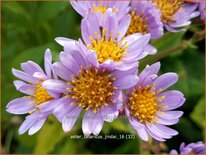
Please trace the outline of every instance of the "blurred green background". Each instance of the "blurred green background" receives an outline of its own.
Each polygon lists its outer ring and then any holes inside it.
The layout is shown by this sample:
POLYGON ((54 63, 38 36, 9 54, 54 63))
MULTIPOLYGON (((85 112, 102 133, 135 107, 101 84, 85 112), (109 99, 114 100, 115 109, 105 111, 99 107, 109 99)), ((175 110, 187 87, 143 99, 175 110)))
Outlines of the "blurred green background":
POLYGON ((158 49, 158 53, 154 56, 149 56, 141 61, 140 71, 146 64, 150 64, 159 59, 162 64, 161 73, 168 72, 177 72, 179 75, 179 81, 170 89, 177 89, 183 92, 187 100, 183 107, 179 108, 185 112, 178 125, 171 126, 179 131, 179 135, 176 136, 164 143, 160 143, 153 140, 147 143, 140 141, 133 130, 129 125, 126 119, 115 120, 112 124, 105 123, 101 135, 116 135, 122 137, 128 135, 135 135, 135 139, 129 139, 123 138, 118 140, 112 139, 107 140, 95 139, 71 139, 70 135, 82 135, 81 124, 80 118, 74 128, 68 133, 64 133, 59 122, 54 117, 50 117, 40 131, 36 134, 32 136, 28 136, 26 132, 24 135, 18 135, 18 129, 25 116, 17 116, 10 114, 5 111, 6 104, 11 100, 23 95, 16 91, 13 85, 14 77, 11 72, 12 67, 19 69, 20 63, 29 60, 35 61, 43 66, 43 56, 45 48, 51 48, 54 60, 58 60, 58 53, 63 49, 53 39, 59 36, 77 39, 81 37, 80 26, 81 18, 72 8, 68 2, 2 2, 2 8, 2 66, 1 107, 1 133, 2 153, 62 153, 66 154, 73 153, 154 153, 169 152, 170 149, 177 149, 182 141, 187 143, 199 141, 204 139, 204 127, 205 113, 204 100, 204 77, 205 73, 204 62, 205 41, 204 37, 204 28, 203 23, 196 19, 186 32, 176 33, 166 33, 163 37, 156 41, 151 42, 158 49), (184 45, 179 49, 169 53, 168 50, 178 47, 184 45))

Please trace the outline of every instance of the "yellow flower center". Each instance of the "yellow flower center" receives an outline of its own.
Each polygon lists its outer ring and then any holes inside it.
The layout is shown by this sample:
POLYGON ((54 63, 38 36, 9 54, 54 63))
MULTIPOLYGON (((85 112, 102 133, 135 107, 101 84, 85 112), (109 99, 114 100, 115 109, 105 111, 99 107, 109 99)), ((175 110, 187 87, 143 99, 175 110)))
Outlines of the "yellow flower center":
POLYGON ((114 92, 117 88, 113 86, 113 81, 114 83, 115 79, 111 74, 107 73, 106 73, 105 69, 99 70, 97 68, 93 68, 91 65, 85 69, 82 66, 79 72, 79 76, 72 76, 72 81, 68 83, 69 87, 66 89, 71 91, 71 92, 67 95, 76 101, 70 104, 72 105, 77 104, 81 107, 87 110, 91 108, 94 112, 96 112, 102 107, 109 106, 108 102, 112 102, 115 103, 115 102, 112 98, 112 97, 115 93, 114 92))
POLYGON ((151 92, 151 90, 152 86, 149 86, 149 85, 144 88, 143 88, 140 86, 136 89, 133 90, 130 97, 129 98, 128 106, 130 110, 131 115, 135 117, 140 121, 138 122, 150 124, 151 122, 155 122, 155 116, 156 114, 162 106, 158 105, 158 102, 161 102, 164 98, 164 96, 157 98, 156 96, 161 90, 156 91, 158 92, 151 92))
POLYGON ((99 12, 99 11, 103 13, 104 14, 106 12, 107 8, 108 7, 100 5, 96 7, 97 6, 93 5, 93 9, 95 13, 99 12))
POLYGON ((130 25, 126 34, 127 35, 135 33, 140 33, 144 34, 147 33, 148 29, 147 22, 146 24, 146 19, 142 18, 143 17, 136 14, 136 13, 132 11, 131 13, 130 11, 131 16, 131 20, 130 25))
POLYGON ((36 100, 36 102, 34 103, 41 104, 45 102, 53 99, 53 97, 51 97, 48 93, 46 89, 42 88, 42 85, 41 84, 37 84, 36 86, 35 93, 33 96, 36 100))
MULTIPOLYGON (((94 13, 95 12, 96 13, 100 11, 101 12, 104 14, 108 8, 107 6, 103 6, 102 3, 102 1, 100 1, 100 3, 97 7, 96 4, 94 4, 92 5, 94 13)), ((112 7, 112 12, 118 12, 118 8, 115 6, 112 7)))
POLYGON ((157 4, 157 9, 158 7, 161 11, 162 15, 161 16, 162 21, 163 19, 163 23, 167 24, 168 23, 176 21, 175 20, 172 16, 180 9, 182 4, 183 4, 183 1, 177 0, 152 0, 153 2, 157 4))
MULTIPOLYGON (((109 39, 105 39, 106 30, 104 28, 102 31, 102 36, 100 40, 96 39, 95 39, 91 36, 90 35, 91 44, 87 45, 87 47, 95 52, 96 52, 98 58, 98 62, 101 63, 102 63, 107 60, 112 60, 116 62, 123 60, 123 56, 125 55, 127 47, 127 43, 126 41, 123 45, 120 41, 119 45, 117 44, 117 40, 113 38, 110 35, 109 39)), ((97 36, 97 32, 96 34, 95 32, 95 36, 97 36)), ((99 37, 95 37, 97 38, 99 37)))

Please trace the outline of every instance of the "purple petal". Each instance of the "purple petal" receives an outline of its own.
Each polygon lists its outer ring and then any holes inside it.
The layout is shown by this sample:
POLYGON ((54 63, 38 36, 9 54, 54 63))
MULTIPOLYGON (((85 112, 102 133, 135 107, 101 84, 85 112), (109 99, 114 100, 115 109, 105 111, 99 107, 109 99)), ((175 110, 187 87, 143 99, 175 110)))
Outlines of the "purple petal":
POLYGON ((36 72, 33 74, 33 77, 37 78, 43 81, 48 79, 48 77, 44 74, 46 73, 36 72))
POLYGON ((140 48, 142 48, 146 45, 147 45, 150 39, 150 34, 140 35, 142 34, 136 33, 131 35, 130 35, 125 38, 125 41, 129 42, 128 43, 128 50, 127 48, 128 53, 133 52, 140 48))
POLYGON ((71 1, 69 1, 72 6, 81 16, 85 17, 87 13, 87 11, 88 11, 90 10, 86 10, 81 4, 81 2, 71 1), (79 3, 80 3, 80 4, 79 5, 79 3))
POLYGON ((52 68, 51 70, 52 62, 52 55, 50 49, 46 49, 44 56, 44 64, 46 75, 50 78, 51 78, 52 68))
POLYGON ((129 118, 129 121, 132 126, 135 130, 142 140, 147 141, 149 140, 149 137, 145 129, 144 125, 143 125, 136 120, 129 118))
POLYGON ((50 90, 47 90, 48 95, 54 98, 54 99, 58 99, 59 98, 61 94, 57 92, 54 92, 50 90))
POLYGON ((151 45, 149 44, 147 44, 143 49, 145 53, 150 54, 156 54, 157 53, 157 49, 151 45))
POLYGON ((34 83, 34 84, 38 83, 38 79, 33 77, 30 75, 26 73, 19 70, 17 70, 13 68, 12 69, 12 73, 17 77, 22 80, 30 83, 34 83))
POLYGON ((30 75, 33 75, 34 72, 39 72, 44 73, 44 72, 39 65, 34 62, 30 61, 29 61, 25 63, 21 63, 21 67, 24 72, 30 75))
POLYGON ((90 44, 90 36, 87 25, 87 20, 85 19, 84 18, 81 22, 81 31, 83 40, 86 44, 90 44))
POLYGON ((19 129, 19 133, 20 135, 25 133, 36 121, 37 118, 31 117, 27 117, 21 125, 19 129))
POLYGON ((101 110, 101 115, 103 120, 108 122, 112 122, 113 120, 117 118, 118 112, 119 111, 114 111, 113 109, 109 107, 105 107, 105 108, 101 110))
POLYGON ((184 98, 182 93, 178 91, 172 90, 170 91, 169 91, 158 94, 158 97, 165 96, 165 97, 162 102, 159 102, 159 105, 167 106, 167 108, 162 108, 161 110, 165 111, 170 110, 176 109, 177 108, 183 105, 185 101, 185 98, 184 98))
POLYGON ((61 99, 54 99, 50 101, 45 102, 39 105, 38 104, 38 108, 42 111, 40 112, 46 112, 54 110, 60 103, 61 105, 62 100, 64 100, 64 98, 59 98, 61 99))
POLYGON ((118 32, 120 32, 120 35, 119 33, 117 41, 119 42, 125 35, 127 31, 130 24, 131 18, 131 17, 132 16, 128 15, 124 17, 121 21, 118 28, 118 32))
POLYGON ((107 9, 107 10, 105 14, 105 18, 104 18, 105 20, 103 22, 103 29, 107 30, 106 31, 106 39, 109 39, 110 35, 112 38, 116 38, 118 33, 118 22, 116 17, 114 13, 113 13, 111 8, 107 9))
POLYGON ((106 60, 106 61, 101 64, 100 63, 99 69, 102 69, 103 68, 107 70, 108 71, 113 71, 115 67, 115 62, 111 60, 106 60))
POLYGON ((28 95, 34 95, 35 93, 36 86, 32 84, 25 84, 21 86, 21 88, 20 86, 18 90, 23 93, 27 94, 28 95))
POLYGON ((139 83, 143 86, 145 86, 146 82, 147 84, 146 79, 153 74, 157 74, 160 68, 160 63, 158 62, 152 65, 151 66, 147 65, 144 70, 140 73, 139 78, 140 79, 138 83, 139 83))
POLYGON ((68 53, 64 52, 61 52, 59 58, 60 56, 60 60, 71 72, 75 73, 79 71, 80 70, 79 66, 77 62, 74 58, 73 56, 68 53))
POLYGON ((63 130, 66 132, 70 131, 74 125, 82 109, 83 108, 81 108, 77 106, 74 108, 74 109, 67 114, 65 116, 63 119, 62 124, 63 130))
POLYGON ((42 87, 51 91, 61 93, 68 93, 68 92, 67 88, 69 87, 67 83, 59 80, 54 80, 50 79, 52 80, 47 80, 42 83, 42 87))
POLYGON ((87 57, 86 57, 89 63, 93 65, 94 67, 99 68, 100 65, 97 59, 97 56, 95 52, 91 52, 88 56, 87 54, 87 57))
POLYGON ((74 40, 68 38, 62 37, 57 37, 56 39, 55 37, 55 41, 59 44, 63 46, 67 43, 69 42, 73 42, 74 40))
POLYGON ((90 13, 89 15, 88 13, 88 16, 82 20, 81 24, 81 28, 82 36, 83 39, 86 44, 90 44, 91 40, 90 42, 90 36, 91 36, 96 39, 97 39, 99 38, 95 38, 99 36, 100 38, 100 30, 99 23, 97 17, 94 13, 90 13), (97 33, 97 36, 95 36, 95 33, 97 33))
POLYGON ((35 105, 30 103, 33 103, 35 100, 29 97, 22 97, 20 98, 15 99, 11 101, 10 101, 6 107, 8 109, 6 109, 9 113, 18 114, 24 114, 28 113, 35 108, 35 105))
POLYGON ((180 118, 183 114, 183 112, 181 111, 166 111, 160 114, 157 114, 159 118, 161 118, 170 120, 171 118, 171 120, 180 118))
POLYGON ((53 69, 56 74, 63 79, 69 81, 71 81, 71 78, 72 72, 60 62, 55 62, 53 65, 53 69))
POLYGON ((126 71, 131 69, 135 67, 138 67, 139 64, 138 61, 134 60, 136 61, 130 59, 129 61, 127 60, 115 63, 115 69, 122 71, 126 71))
POLYGON ((154 64, 150 66, 150 70, 151 74, 157 74, 159 72, 160 66, 161 65, 160 62, 158 62, 154 63, 154 64))
POLYGON ((179 133, 177 131, 166 126, 159 124, 153 123, 153 125, 159 129, 162 133, 173 136, 177 135, 179 133))
POLYGON ((35 134, 37 132, 41 129, 43 125, 46 120, 46 118, 44 119, 38 120, 33 124, 29 130, 28 134, 31 135, 35 134))
POLYGON ((159 141, 164 141, 166 140, 162 138, 164 137, 162 137, 158 134, 157 136, 157 133, 150 129, 150 128, 147 124, 146 127, 146 131, 155 139, 159 141))
POLYGON ((156 135, 162 138, 166 139, 170 139, 171 137, 172 136, 168 134, 164 132, 163 132, 157 127, 152 123, 149 125, 146 126, 151 130, 149 131, 151 131, 156 135))
POLYGON ((166 125, 170 125, 177 124, 179 121, 179 119, 170 119, 170 120, 162 118, 156 117, 157 122, 160 124, 166 125))
POLYGON ((160 76, 154 81, 155 87, 155 91, 160 90, 158 89, 164 90, 171 86, 175 83, 176 83, 178 79, 178 75, 175 73, 166 73, 160 76))
POLYGON ((55 109, 54 108, 53 113, 58 120, 58 121, 62 122, 64 117, 65 116, 67 111, 68 111, 68 108, 70 108, 70 109, 74 107, 70 106, 71 101, 70 100, 69 98, 62 97, 62 98, 61 102, 59 102, 55 109))
POLYGON ((177 154, 179 153, 175 150, 171 150, 170 153, 171 154, 177 154))
POLYGON ((113 84, 114 84, 114 86, 118 87, 118 89, 122 90, 123 89, 127 89, 132 87, 137 84, 137 83, 139 79, 136 75, 130 75, 123 77, 115 80, 113 84))
POLYGON ((95 135, 99 135, 99 134, 102 129, 104 121, 103 118, 102 118, 100 113, 98 111, 95 115, 95 116, 92 120, 92 133, 95 135))
POLYGON ((72 41, 68 41, 61 44, 64 44, 64 52, 72 53, 77 51, 78 49, 76 45, 78 42, 75 40, 70 40, 72 41))
POLYGON ((129 75, 137 75, 137 71, 139 69, 136 67, 134 67, 130 69, 125 71, 119 70, 114 70, 112 73, 113 77, 119 78, 129 75))
POLYGON ((89 111, 86 111, 82 122, 82 128, 84 135, 90 135, 92 132, 92 119, 94 119, 94 114, 91 110, 87 110, 89 111))
POLYGON ((177 33, 175 32, 180 32, 187 31, 185 29, 177 30, 168 25, 165 25, 165 28, 167 31, 177 33))
POLYGON ((102 128, 104 122, 100 114, 101 113, 94 113, 93 111, 90 110, 86 111, 86 112, 83 119, 82 129, 84 134, 86 135, 90 135, 92 132, 94 135, 98 135, 102 128))
POLYGON ((19 87, 24 86, 22 85, 27 84, 25 82, 18 80, 16 80, 13 82, 15 87, 16 87, 17 91, 19 88, 19 87))

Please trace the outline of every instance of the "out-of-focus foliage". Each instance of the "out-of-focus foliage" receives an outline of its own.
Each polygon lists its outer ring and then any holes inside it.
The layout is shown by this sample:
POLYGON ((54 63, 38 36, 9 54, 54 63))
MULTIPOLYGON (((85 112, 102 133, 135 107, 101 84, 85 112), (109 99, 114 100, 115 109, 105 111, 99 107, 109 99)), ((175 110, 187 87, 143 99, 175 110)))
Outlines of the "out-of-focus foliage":
POLYGON ((205 40, 197 37, 204 32, 204 28, 197 18, 192 25, 188 27, 188 31, 180 33, 166 33, 163 37, 157 40, 151 42, 158 50, 158 54, 154 56, 150 56, 142 60, 140 70, 145 67, 146 64, 150 64, 160 59, 162 65, 161 72, 177 72, 179 75, 179 82, 171 89, 177 89, 183 92, 187 100, 185 104, 181 109, 185 112, 180 121, 174 128, 179 131, 179 135, 169 140, 165 143, 159 143, 151 140, 148 144, 139 140, 134 131, 129 125, 126 118, 124 117, 111 123, 105 123, 101 135, 117 136, 119 139, 84 139, 72 139, 71 135, 81 135, 83 138, 81 127, 81 119, 79 119, 70 133, 64 133, 59 122, 53 116, 49 117, 46 123, 40 132, 32 136, 25 135, 18 135, 18 129, 24 117, 12 115, 5 111, 6 104, 11 100, 22 95, 16 91, 12 83, 15 78, 11 73, 12 67, 19 68, 21 62, 32 60, 43 65, 43 53, 46 48, 51 48, 54 60, 58 60, 58 53, 63 49, 53 39, 59 36, 77 39, 81 37, 80 26, 81 18, 73 9, 68 2, 2 2, 2 77, 1 120, 2 128, 1 139, 4 153, 67 153, 75 153, 159 153, 170 150, 172 148, 177 149, 182 141, 188 143, 203 140, 204 128, 204 117, 205 113, 204 109, 204 62, 205 40), (165 52, 180 45, 184 46, 175 50, 165 57, 165 52), (134 140, 129 136, 135 136, 134 140))

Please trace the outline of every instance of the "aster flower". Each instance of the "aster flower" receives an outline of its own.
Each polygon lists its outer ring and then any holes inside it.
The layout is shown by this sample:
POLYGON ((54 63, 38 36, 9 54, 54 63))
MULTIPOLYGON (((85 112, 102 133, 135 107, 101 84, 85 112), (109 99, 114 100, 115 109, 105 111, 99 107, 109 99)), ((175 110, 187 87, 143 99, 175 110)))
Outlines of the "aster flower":
POLYGON ((152 39, 156 39, 162 36, 163 34, 163 24, 160 17, 161 17, 161 13, 159 9, 157 9, 155 4, 151 2, 141 1, 132 1, 131 4, 131 8, 130 12, 131 16, 131 22, 128 30, 127 31, 127 35, 129 34, 138 33, 147 34, 145 33, 150 33, 152 39))
POLYGON ((156 4, 158 9, 160 9, 161 13, 161 18, 163 23, 165 27, 168 31, 175 32, 184 31, 184 29, 179 30, 179 29, 176 28, 179 28, 190 25, 191 23, 191 19, 198 16, 199 15, 199 11, 196 11, 196 9, 198 5, 196 4, 188 3, 181 0, 152 0, 152 2, 156 4))
MULTIPOLYGON (((180 153, 178 154, 205 154, 205 144, 203 142, 199 141, 200 142, 192 143, 191 143, 187 145, 184 144, 186 143, 182 143, 180 146, 180 153)), ((170 154, 177 154, 179 153, 175 150, 171 150, 170 154)))
POLYGON ((10 113, 19 115, 20 114, 29 114, 27 113, 31 114, 27 116, 25 120, 22 124, 19 129, 19 134, 22 134, 28 130, 29 130, 29 135, 31 135, 35 133, 40 130, 44 123, 48 115, 51 114, 52 110, 56 104, 59 94, 51 91, 48 92, 46 89, 42 88, 42 82, 49 79, 54 78, 52 77, 57 78, 56 77, 51 68, 52 64, 52 57, 51 53, 49 49, 48 48, 45 52, 44 60, 45 72, 43 71, 39 65, 34 62, 30 61, 23 63, 21 63, 21 68, 23 71, 12 69, 12 73, 21 80, 16 80, 15 79, 14 84, 17 90, 25 94, 26 94, 26 96, 15 99, 9 102, 7 106, 6 105, 6 110, 10 113), (41 111, 43 108, 44 112, 41 111))
POLYGON ((104 121, 110 122, 118 116, 118 110, 120 106, 121 108, 121 103, 118 98, 119 94, 121 90, 129 88, 135 85, 138 79, 136 74, 137 70, 137 67, 134 67, 129 70, 125 71, 120 71, 115 69, 113 64, 111 60, 108 60, 100 64, 97 60, 92 54, 88 54, 78 41, 77 41, 75 51, 72 46, 68 48, 69 52, 61 52, 59 56, 60 62, 53 63, 53 68, 55 72, 61 78, 66 81, 58 80, 48 80, 43 83, 43 87, 49 90, 52 90, 58 93, 62 93, 64 94, 62 98, 63 99, 54 110, 54 114, 62 124, 63 130, 66 132, 70 131, 74 125, 81 111, 85 111, 85 113, 82 122, 82 129, 84 134, 87 135, 93 134, 98 135, 102 128, 104 121))
POLYGON ((147 67, 139 74, 139 80, 137 84, 133 87, 128 90, 128 94, 124 94, 125 112, 131 125, 135 130, 142 140, 148 141, 150 135, 155 139, 159 141, 165 141, 165 139, 169 139, 173 136, 178 134, 178 132, 164 125, 171 125, 176 124, 179 120, 183 113, 182 111, 171 111, 181 106, 185 102, 185 98, 181 92, 175 90, 171 90, 163 92, 166 89, 172 85, 176 82, 178 78, 177 74, 173 73, 167 73, 162 75, 158 77, 157 74, 160 68, 160 64, 159 62, 147 67))
MULTIPOLYGON (((123 70, 127 69, 133 66, 137 66, 137 60, 144 58, 147 54, 156 54, 156 49, 149 44, 148 43, 150 39, 150 34, 145 34, 135 33, 131 35, 124 37, 126 33, 130 23, 130 15, 125 16, 123 20, 119 25, 115 14, 113 14, 111 9, 109 9, 105 12, 105 16, 102 27, 98 22, 97 16, 91 12, 88 16, 82 20, 81 27, 82 37, 87 48, 90 52, 93 57, 97 57, 99 63, 103 63, 108 60, 112 60, 115 65, 115 68, 123 70)), ((71 42, 71 39, 61 38, 56 38, 56 41, 63 46, 65 46, 66 42, 71 42)), ((75 47, 75 42, 72 47, 75 47)))
POLYGON ((130 8, 129 7, 130 1, 112 1, 92 0, 88 1, 74 0, 75 1, 70 1, 70 2, 72 6, 82 17, 86 17, 87 16, 89 12, 91 12, 95 13, 98 17, 99 22, 101 23, 101 22, 104 17, 105 12, 110 8, 111 10, 112 8, 112 12, 116 14, 117 18, 118 22, 119 21, 125 16, 128 14, 130 8))

